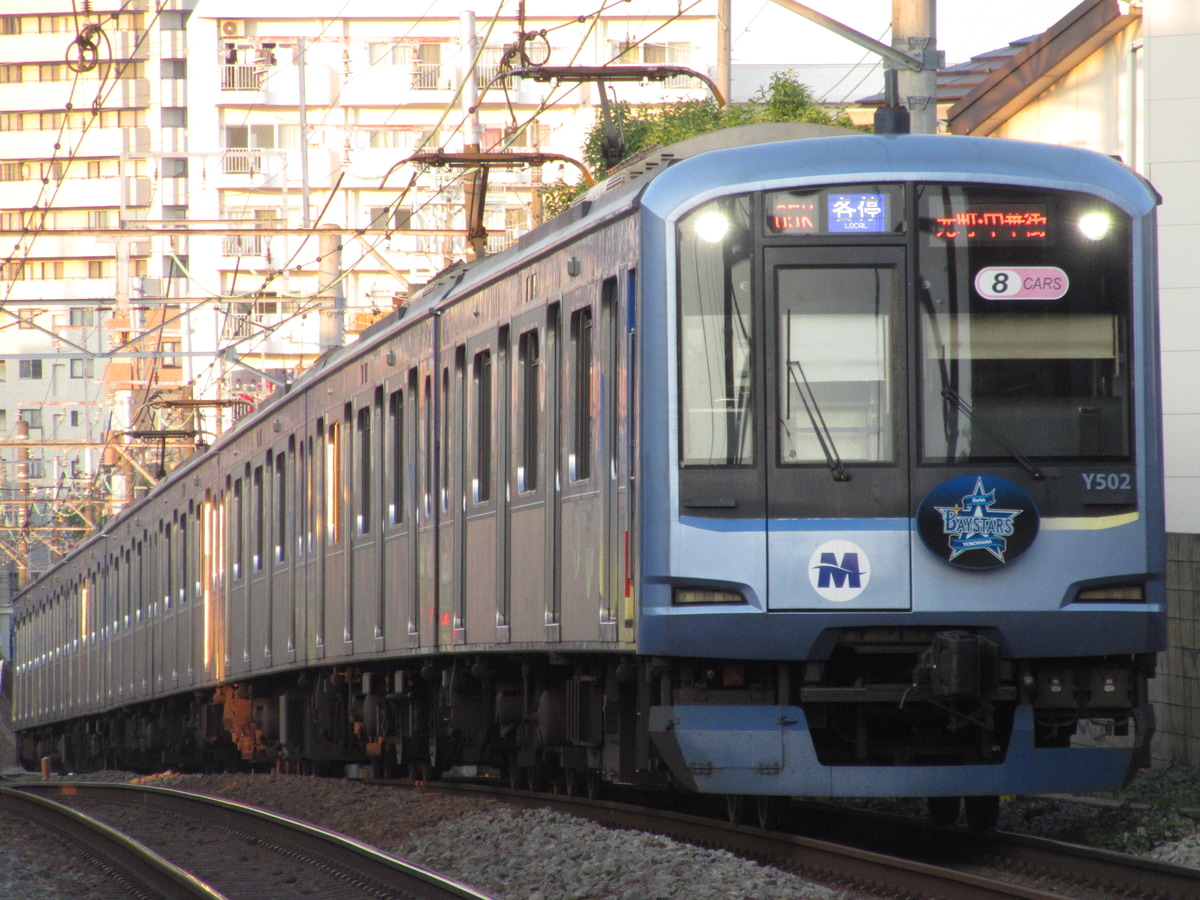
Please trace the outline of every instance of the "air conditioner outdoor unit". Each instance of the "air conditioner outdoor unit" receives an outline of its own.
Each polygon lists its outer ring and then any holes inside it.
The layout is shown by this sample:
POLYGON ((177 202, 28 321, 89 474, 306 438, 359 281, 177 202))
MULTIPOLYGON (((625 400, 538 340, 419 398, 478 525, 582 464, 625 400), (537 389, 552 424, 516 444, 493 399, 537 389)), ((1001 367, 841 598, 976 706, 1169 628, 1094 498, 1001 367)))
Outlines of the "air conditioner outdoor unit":
POLYGON ((222 20, 218 23, 221 36, 227 38, 245 36, 245 22, 242 20, 222 20))

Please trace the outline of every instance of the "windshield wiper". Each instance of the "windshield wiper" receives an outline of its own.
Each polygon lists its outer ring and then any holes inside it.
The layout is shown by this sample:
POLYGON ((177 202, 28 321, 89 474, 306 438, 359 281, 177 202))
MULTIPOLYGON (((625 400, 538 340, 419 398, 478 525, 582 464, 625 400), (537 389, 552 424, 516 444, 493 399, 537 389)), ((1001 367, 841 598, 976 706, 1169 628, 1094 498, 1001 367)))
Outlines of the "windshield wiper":
POLYGON ((943 388, 941 395, 946 402, 952 405, 965 415, 972 425, 983 432, 1002 448, 1015 460, 1036 480, 1044 480, 1046 476, 1029 458, 1004 439, 999 433, 980 419, 976 417, 970 404, 952 388, 947 386, 943 388))
MULTIPOLYGON (((817 438, 835 481, 846 482, 851 480, 851 475, 844 467, 834 443, 832 435, 822 415, 814 393, 798 360, 788 359, 787 364, 789 376, 803 402, 814 433, 817 438)), ((791 419, 791 392, 788 390, 787 419, 791 419)))

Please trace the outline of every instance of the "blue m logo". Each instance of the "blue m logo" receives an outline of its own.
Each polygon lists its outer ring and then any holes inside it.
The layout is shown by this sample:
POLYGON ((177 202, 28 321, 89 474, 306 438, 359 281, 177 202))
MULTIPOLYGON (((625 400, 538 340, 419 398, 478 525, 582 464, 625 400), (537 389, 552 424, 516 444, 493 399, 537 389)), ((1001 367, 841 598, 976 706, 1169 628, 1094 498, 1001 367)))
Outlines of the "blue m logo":
POLYGON ((861 572, 859 566, 859 558, 856 552, 845 552, 839 562, 834 552, 821 552, 819 564, 815 567, 818 573, 816 585, 818 589, 832 587, 857 589, 861 588, 861 572))

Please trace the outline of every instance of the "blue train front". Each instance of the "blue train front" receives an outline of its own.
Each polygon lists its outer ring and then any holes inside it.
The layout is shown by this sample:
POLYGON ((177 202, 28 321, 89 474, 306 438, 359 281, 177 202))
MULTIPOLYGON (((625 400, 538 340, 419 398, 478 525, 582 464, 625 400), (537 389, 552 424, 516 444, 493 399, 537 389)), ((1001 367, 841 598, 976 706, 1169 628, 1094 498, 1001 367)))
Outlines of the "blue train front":
POLYGON ((642 195, 640 336, 640 653, 650 658, 658 698, 648 711, 652 740, 677 780, 694 789, 731 795, 964 797, 1119 787, 1147 757, 1154 722, 1146 688, 1166 635, 1155 297, 1154 191, 1109 157, 1063 148, 979 139, 861 135, 720 150, 681 161, 655 179, 642 195))

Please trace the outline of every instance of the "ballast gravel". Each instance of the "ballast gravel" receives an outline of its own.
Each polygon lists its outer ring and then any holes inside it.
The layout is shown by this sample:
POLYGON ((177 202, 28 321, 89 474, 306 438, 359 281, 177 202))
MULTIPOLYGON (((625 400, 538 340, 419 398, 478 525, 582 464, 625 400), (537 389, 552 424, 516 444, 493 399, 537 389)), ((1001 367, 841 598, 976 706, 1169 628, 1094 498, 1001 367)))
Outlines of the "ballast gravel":
MULTIPOLYGON (((91 775, 88 780, 137 781, 214 795, 267 808, 329 828, 364 841, 408 861, 452 877, 500 900, 805 900, 840 900, 848 895, 724 852, 699 848, 654 835, 604 828, 583 820, 546 810, 517 810, 488 800, 403 791, 352 781, 269 775, 171 776, 135 779, 126 772, 91 775)), ((0 866, 0 896, 8 900, 55 900, 90 896, 87 867, 76 871, 41 844, 25 847, 20 838, 23 829, 4 814, 0 805, 0 839, 9 850, 0 866)))
MULTIPOLYGON (((798 900, 842 900, 850 895, 806 882, 790 874, 718 851, 698 848, 658 836, 606 828, 548 810, 520 810, 485 799, 440 794, 434 786, 424 792, 401 791, 358 781, 270 775, 162 775, 139 779, 123 771, 87 775, 87 780, 138 781, 218 796, 267 808, 341 832, 419 865, 450 876, 500 900, 798 900)), ((97 896, 98 878, 84 863, 77 863, 38 831, 13 820, 0 806, 0 898, 7 900, 54 900, 97 896)), ((1000 828, 1055 838, 1097 813, 1095 808, 1041 798, 1003 804, 1000 828)), ((1157 847, 1146 855, 1200 869, 1200 830, 1157 847)), ((33 780, 33 775, 10 772, 5 780, 33 780)))

